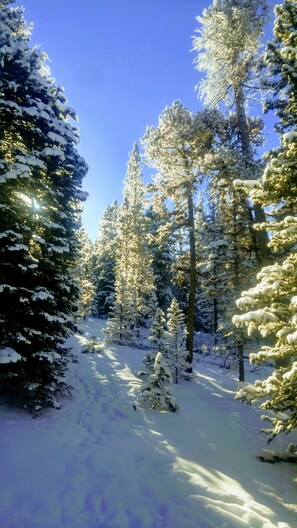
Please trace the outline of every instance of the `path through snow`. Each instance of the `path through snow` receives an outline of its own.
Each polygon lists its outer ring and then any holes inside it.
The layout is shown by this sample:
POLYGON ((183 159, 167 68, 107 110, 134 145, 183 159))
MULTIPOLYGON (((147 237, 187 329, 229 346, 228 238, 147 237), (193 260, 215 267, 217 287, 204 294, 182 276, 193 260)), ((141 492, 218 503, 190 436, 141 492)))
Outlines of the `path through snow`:
MULTIPOLYGON (((259 435, 260 421, 256 411, 234 400, 235 382, 215 367, 200 366, 196 380, 173 387, 181 409, 178 413, 163 413, 138 407, 136 413, 132 407, 139 394, 141 380, 134 375, 142 366, 143 351, 124 347, 107 347, 101 354, 87 355, 79 353, 83 337, 75 335, 71 342, 79 358, 79 363, 72 363, 69 373, 70 382, 75 388, 72 399, 66 400, 61 411, 49 411, 35 421, 23 412, 2 407, 0 411, 1 440, 0 528, 293 528, 297 527, 297 471, 295 466, 288 464, 262 464, 256 460, 254 451, 264 447, 264 439, 259 435)), ((98 335, 103 322, 90 319, 85 324, 85 336, 98 335)))

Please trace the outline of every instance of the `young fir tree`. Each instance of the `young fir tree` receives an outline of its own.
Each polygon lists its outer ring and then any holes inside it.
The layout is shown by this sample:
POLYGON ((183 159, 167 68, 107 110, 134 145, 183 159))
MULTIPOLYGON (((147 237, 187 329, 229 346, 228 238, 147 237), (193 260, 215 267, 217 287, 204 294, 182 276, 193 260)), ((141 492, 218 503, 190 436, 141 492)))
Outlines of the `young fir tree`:
POLYGON ((250 356, 251 363, 262 363, 268 360, 275 362, 275 368, 271 376, 262 381, 256 381, 254 385, 249 384, 239 391, 238 398, 251 403, 257 400, 263 400, 261 408, 273 411, 276 415, 263 418, 273 426, 264 431, 269 435, 269 442, 280 432, 288 433, 297 426, 296 400, 297 396, 297 334, 296 330, 297 314, 297 256, 296 252, 297 236, 297 181, 296 177, 297 159, 297 136, 296 119, 297 97, 296 72, 297 29, 297 3, 292 0, 285 0, 283 4, 275 7, 276 18, 274 29, 275 38, 268 46, 266 59, 272 74, 270 85, 273 90, 273 105, 280 119, 278 127, 282 134, 280 138, 281 145, 269 153, 267 166, 260 182, 255 181, 251 193, 253 199, 265 207, 269 207, 270 221, 258 227, 271 233, 270 245, 274 253, 275 263, 262 269, 258 276, 257 286, 243 293, 237 304, 241 309, 250 310, 242 315, 236 315, 233 319, 235 324, 247 327, 249 335, 257 331, 264 337, 269 337, 269 343, 258 352, 250 356))
POLYGON ((123 193, 124 197, 118 216, 115 261, 115 296, 108 323, 105 331, 106 335, 110 335, 112 340, 115 340, 115 332, 118 323, 122 332, 122 328, 124 324, 126 335, 125 339, 127 343, 129 334, 131 345, 138 336, 140 326, 144 323, 145 319, 153 314, 155 306, 155 293, 154 278, 151 263, 151 256, 149 251, 147 226, 144 207, 144 188, 142 177, 140 157, 137 144, 135 144, 130 155, 123 193))
POLYGON ((143 403, 150 400, 153 409, 160 410, 168 410, 175 412, 179 407, 168 386, 172 381, 172 377, 170 369, 167 364, 162 355, 161 352, 158 352, 155 359, 153 373, 148 378, 147 382, 141 390, 140 402, 143 403))
POLYGON ((163 229, 165 234, 178 230, 186 230, 188 250, 188 289, 186 314, 187 318, 187 342, 189 370, 190 372, 193 359, 193 349, 196 289, 196 250, 194 216, 195 218, 194 197, 203 174, 203 162, 205 157, 209 156, 217 134, 221 127, 222 120, 219 112, 215 110, 204 110, 193 115, 177 100, 171 107, 167 107, 159 117, 158 127, 148 127, 143 140, 146 161, 149 166, 155 168, 158 172, 154 179, 153 190, 159 202, 169 199, 171 215, 163 229))
POLYGON ((93 272, 95 288, 94 309, 94 314, 99 317, 103 317, 107 316, 112 305, 114 298, 115 285, 116 235, 119 207, 116 201, 109 206, 105 210, 99 222, 98 236, 94 244, 93 267, 93 272))
POLYGON ((167 322, 168 330, 166 333, 166 351, 164 356, 172 373, 174 383, 177 384, 180 379, 189 379, 189 375, 187 371, 187 356, 188 352, 186 348, 186 335, 187 335, 184 315, 178 304, 176 299, 174 297, 167 313, 167 322))
POLYGON ((155 312, 154 318, 152 320, 150 328, 150 334, 148 338, 149 342, 152 344, 153 350, 147 353, 143 361, 146 367, 151 371, 153 368, 157 352, 164 353, 166 346, 165 329, 166 325, 166 321, 164 313, 162 309, 157 308, 155 312))
POLYGON ((12 9, 8 0, 1 0, 0 5, 0 84, 1 90, 0 113, 0 182, 1 190, 0 209, 0 375, 2 390, 13 394, 13 399, 36 410, 44 406, 59 406, 55 395, 68 389, 63 375, 68 352, 63 345, 65 339, 75 328, 73 316, 77 308, 78 287, 73 277, 73 270, 77 254, 75 230, 78 226, 78 216, 81 210, 81 184, 88 167, 77 153, 78 131, 70 122, 75 116, 74 111, 65 104, 66 100, 61 87, 55 85, 46 65, 46 55, 35 48, 29 46, 29 31, 24 22, 22 9, 12 9))
MULTIPOLYGON (((264 25, 268 14, 268 8, 266 0, 213 0, 211 6, 203 11, 203 17, 197 17, 200 26, 197 30, 198 36, 193 37, 193 49, 198 53, 194 62, 198 70, 206 72, 206 78, 200 83, 199 92, 206 105, 215 107, 224 102, 227 106, 228 111, 234 112, 231 116, 237 129, 244 163, 245 179, 255 178, 255 174, 260 174, 253 150, 251 130, 253 126, 253 119, 249 118, 246 111, 247 103, 251 100, 259 99, 260 83, 260 70, 259 66, 261 62, 260 48, 264 25)), ((257 232, 255 239, 255 247, 258 264, 262 265, 268 262, 271 254, 267 248, 268 238, 265 232, 257 232)), ((257 222, 265 221, 265 213, 257 202, 250 211, 251 221, 254 217, 257 222)))

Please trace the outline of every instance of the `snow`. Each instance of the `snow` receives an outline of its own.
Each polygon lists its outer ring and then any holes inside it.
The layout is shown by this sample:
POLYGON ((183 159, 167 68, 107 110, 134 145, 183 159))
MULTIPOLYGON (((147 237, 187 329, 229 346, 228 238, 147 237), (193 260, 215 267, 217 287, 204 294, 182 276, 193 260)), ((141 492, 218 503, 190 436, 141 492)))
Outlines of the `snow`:
POLYGON ((29 177, 30 175, 30 168, 26 169, 26 166, 22 167, 20 167, 20 170, 12 170, 6 173, 0 177, 0 183, 5 183, 9 180, 16 179, 20 177, 29 177))
POLYGON ((39 356, 42 360, 44 358, 46 359, 51 363, 55 362, 53 361, 62 357, 61 356, 59 353, 58 353, 54 351, 50 352, 40 352, 35 355, 39 356))
MULTIPOLYGON (((260 323, 264 323, 277 321, 278 319, 275 315, 271 313, 264 310, 259 309, 259 310, 249 312, 245 314, 241 315, 237 315, 233 316, 232 320, 233 324, 238 325, 242 323, 247 323, 252 321, 256 321, 260 323)), ((239 305, 241 304, 240 302, 239 305)))
POLYGON ((40 316, 41 315, 50 322, 54 322, 65 323, 65 319, 64 317, 60 317, 56 315, 52 315, 46 312, 40 312, 40 316))
POLYGON ((33 301, 38 300, 53 300, 54 298, 53 296, 47 289, 43 288, 44 289, 36 290, 32 295, 32 299, 33 301))
POLYGON ((285 133, 282 137, 284 142, 291 142, 297 139, 297 131, 292 131, 285 133))
POLYGON ((57 142, 63 145, 65 145, 67 144, 67 140, 66 142, 65 138, 58 134, 53 132, 48 132, 47 136, 52 140, 52 141, 57 142))
MULTIPOLYGON (((98 354, 81 354, 81 345, 92 336, 100 336, 101 321, 88 319, 84 327, 84 334, 75 336, 68 341, 79 361, 70 365, 68 379, 74 389, 72 398, 64 400, 62 410, 50 410, 34 420, 23 411, 12 410, 3 403, 0 407, 0 435, 1 465, 0 494, 0 528, 295 528, 297 516, 296 495, 297 489, 296 466, 288 463, 265 464, 256 459, 266 445, 266 438, 259 434, 260 418, 258 410, 234 400, 237 382, 217 367, 199 363, 195 380, 171 386, 181 409, 175 413, 154 411, 140 406, 138 402, 142 380, 134 374, 142 368, 142 361, 145 351, 122 346, 101 347, 98 354)), ((285 449, 287 438, 274 440, 274 449, 285 449)))
POLYGON ((0 364, 3 364, 14 363, 22 359, 22 357, 13 349, 9 347, 5 347, 5 348, 0 349, 0 364))
POLYGON ((16 244, 13 246, 11 246, 7 248, 10 251, 27 251, 29 250, 28 246, 27 246, 23 244, 16 244))
POLYGON ((258 188, 260 185, 258 180, 246 180, 236 179, 233 181, 233 185, 236 187, 243 187, 252 189, 254 188, 258 188))
POLYGON ((45 155, 45 156, 49 157, 53 156, 54 157, 58 157, 63 161, 65 161, 65 156, 63 152, 63 151, 58 148, 45 147, 42 151, 41 154, 45 155))
POLYGON ((289 335, 287 335, 287 339, 288 343, 292 345, 296 343, 297 343, 297 331, 295 331, 295 332, 289 335))

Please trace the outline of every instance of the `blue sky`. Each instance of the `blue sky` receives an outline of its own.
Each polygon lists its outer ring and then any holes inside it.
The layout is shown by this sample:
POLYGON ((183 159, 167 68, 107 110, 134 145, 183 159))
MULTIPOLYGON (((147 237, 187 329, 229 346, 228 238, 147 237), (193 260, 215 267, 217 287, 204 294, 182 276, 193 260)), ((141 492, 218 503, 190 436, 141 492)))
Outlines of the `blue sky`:
POLYGON ((31 41, 32 45, 38 44, 49 55, 51 72, 57 83, 63 86, 69 105, 75 109, 79 118, 80 138, 79 151, 89 164, 89 172, 84 181, 84 190, 90 192, 83 215, 83 221, 92 239, 96 237, 99 219, 106 207, 116 199, 120 202, 122 194, 122 183, 126 173, 126 165, 133 143, 143 135, 147 125, 156 124, 161 111, 178 98, 193 112, 202 107, 194 88, 200 78, 193 65, 194 53, 190 53, 194 31, 197 27, 196 15, 201 15, 204 8, 210 5, 210 0, 72 0, 18 0, 15 5, 24 5, 26 22, 33 22, 34 26, 31 41))

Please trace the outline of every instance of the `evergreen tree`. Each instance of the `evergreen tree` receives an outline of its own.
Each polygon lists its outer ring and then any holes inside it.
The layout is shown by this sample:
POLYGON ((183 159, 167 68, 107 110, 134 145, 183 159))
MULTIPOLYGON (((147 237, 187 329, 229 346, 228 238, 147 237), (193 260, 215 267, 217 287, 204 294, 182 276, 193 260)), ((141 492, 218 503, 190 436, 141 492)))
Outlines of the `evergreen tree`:
POLYGON ((246 326, 249 334, 257 331, 264 337, 269 338, 269 343, 258 352, 250 356, 251 363, 262 363, 268 360, 275 362, 275 368, 271 376, 264 380, 242 387, 237 397, 250 403, 259 399, 263 401, 260 408, 272 410, 276 415, 263 418, 273 426, 265 431, 269 436, 269 441, 282 432, 288 433, 297 426, 296 396, 297 376, 297 334, 296 330, 297 310, 297 257, 296 253, 297 235, 297 182, 296 178, 297 156, 297 134, 296 123, 297 91, 295 67, 297 43, 297 6, 294 0, 285 0, 283 4, 275 7, 276 18, 274 29, 275 40, 268 45, 266 57, 272 75, 271 84, 273 91, 273 105, 281 119, 277 129, 282 132, 280 146, 269 153, 267 166, 260 182, 255 181, 251 193, 253 199, 265 207, 269 207, 270 221, 257 227, 271 232, 270 244, 275 260, 274 264, 263 268, 258 275, 258 284, 253 288, 243 293, 237 304, 242 309, 249 310, 246 314, 233 316, 234 323, 240 326, 246 326))
POLYGON ((93 271, 93 245, 91 241, 87 231, 84 227, 80 227, 80 228, 77 232, 78 245, 79 257, 79 263, 81 270, 82 275, 87 278, 91 278, 93 271))
POLYGON ((157 308, 155 312, 154 318, 152 320, 150 328, 150 334, 148 338, 153 347, 153 351, 148 352, 145 357, 143 361, 146 367, 151 371, 153 368, 154 363, 157 352, 164 353, 166 346, 165 329, 166 321, 164 313, 162 309, 157 308))
POLYGON ((177 100, 172 106, 165 109, 159 117, 158 127, 148 127, 143 140, 146 161, 149 166, 155 168, 158 172, 154 179, 153 190, 156 196, 156 201, 162 202, 169 199, 171 215, 163 229, 164 234, 179 230, 186 230, 188 251, 188 293, 186 313, 187 317, 187 342, 189 370, 190 372, 193 359, 193 348, 196 288, 196 250, 194 218, 195 218, 194 198, 198 186, 202 179, 204 158, 208 156, 215 141, 216 136, 222 125, 221 115, 216 110, 206 110, 193 115, 177 100))
POLYGON ((81 227, 77 233, 78 245, 78 254, 76 274, 80 290, 79 303, 79 314, 85 319, 86 315, 92 311, 95 294, 95 289, 93 271, 93 253, 94 249, 91 241, 85 228, 81 227))
POLYGON ((239 364, 239 380, 244 382, 244 371, 243 348, 245 340, 241 331, 235 329, 231 322, 236 300, 242 290, 250 286, 252 273, 255 268, 255 259, 254 242, 246 199, 242 192, 233 185, 234 179, 238 173, 244 172, 242 158, 238 151, 231 149, 230 138, 215 158, 214 169, 210 177, 207 190, 209 201, 208 205, 209 213, 208 218, 203 227, 204 231, 200 250, 201 254, 200 268, 202 295, 213 301, 213 321, 214 339, 217 350, 225 357, 236 350, 239 364))
POLYGON ((146 212, 146 216, 148 223, 148 236, 149 250, 152 257, 152 267, 155 280, 156 296, 158 305, 161 309, 166 310, 170 304, 173 297, 173 283, 174 275, 172 267, 174 262, 174 254, 175 238, 166 232, 165 237, 162 231, 164 226, 166 230, 166 219, 170 218, 170 213, 167 208, 165 203, 161 203, 156 208, 152 205, 146 212))
MULTIPOLYGON (((215 107, 224 101, 229 111, 234 110, 233 118, 238 133, 244 164, 244 180, 254 178, 256 174, 260 175, 259 167, 255 159, 252 142, 252 131, 254 127, 254 120, 248 117, 246 111, 247 103, 258 97, 260 86, 259 66, 261 62, 261 57, 259 51, 263 34, 263 28, 268 12, 266 0, 214 0, 210 7, 204 10, 202 17, 196 17, 201 27, 197 30, 198 36, 193 37, 193 47, 197 54, 195 62, 197 69, 206 72, 206 77, 199 85, 200 94, 204 99, 205 103, 211 107, 215 107)), ((255 247, 258 264, 262 265, 269 260, 269 252, 267 248, 268 238, 265 232, 257 232, 255 239, 255 247)), ((255 216, 257 222, 265 221, 265 213, 257 202, 250 211, 251 219, 255 216)), ((242 171, 239 177, 243 177, 242 171)))
POLYGON ((91 280, 86 278, 81 280, 79 284, 80 286, 79 310, 81 316, 85 319, 87 315, 91 313, 93 309, 93 306, 95 294, 95 288, 94 284, 91 280))
POLYGON ((121 332, 124 325, 126 340, 129 334, 132 345, 138 336, 140 326, 144 323, 145 318, 153 314, 155 307, 155 293, 154 278, 151 263, 151 257, 148 246, 148 236, 144 205, 144 190, 138 146, 135 144, 129 158, 127 174, 124 183, 123 202, 118 215, 115 260, 115 296, 108 323, 105 331, 113 340, 117 339, 113 333, 116 327, 120 324, 121 332), (118 318, 120 323, 117 323, 118 318))
POLYGON ((115 280, 116 240, 116 234, 119 210, 118 204, 115 200, 111 205, 107 207, 102 216, 99 223, 98 236, 94 244, 93 265, 93 274, 95 287, 94 312, 98 317, 107 316, 114 300, 115 280))
POLYGON ((175 412, 179 407, 168 386, 168 384, 172 383, 172 377, 171 372, 160 351, 158 352, 155 359, 153 373, 149 376, 146 384, 141 390, 141 395, 140 402, 150 401, 153 409, 160 410, 168 410, 175 412))
POLYGON ((145 316, 152 316, 156 303, 154 279, 151 256, 148 241, 148 224, 145 213, 144 188, 139 150, 136 142, 129 158, 127 174, 124 183, 124 203, 122 220, 128 234, 128 238, 124 241, 124 245, 126 253, 124 257, 127 282, 130 288, 135 308, 135 325, 137 329, 143 322, 145 316))
POLYGON ((128 345, 135 344, 137 335, 136 335, 134 303, 131 294, 130 289, 120 267, 116 267, 115 272, 116 276, 115 285, 115 298, 110 310, 106 328, 102 330, 106 337, 107 341, 111 341, 115 343, 128 345))
POLYGON ((8 0, 1 0, 0 5, 0 84, 1 90, 0 113, 0 179, 1 191, 0 208, 0 376, 2 389, 13 394, 14 399, 36 410, 44 406, 59 406, 55 396, 57 392, 67 391, 68 387, 64 379, 64 369, 68 352, 63 345, 65 339, 75 328, 73 315, 77 309, 78 286, 72 275, 77 254, 77 243, 75 235, 83 196, 81 183, 87 169, 86 164, 77 152, 78 132, 71 122, 75 117, 74 111, 66 105, 66 100, 61 87, 55 85, 46 64, 46 55, 37 48, 29 48, 29 31, 24 22, 22 9, 12 9, 8 0))
POLYGON ((164 356, 172 373, 173 379, 176 384, 180 378, 188 379, 189 375, 187 372, 187 361, 186 361, 188 353, 186 347, 186 328, 184 315, 175 298, 174 298, 168 310, 167 321, 168 330, 166 333, 166 351, 164 356))

